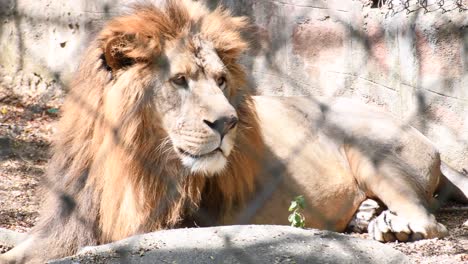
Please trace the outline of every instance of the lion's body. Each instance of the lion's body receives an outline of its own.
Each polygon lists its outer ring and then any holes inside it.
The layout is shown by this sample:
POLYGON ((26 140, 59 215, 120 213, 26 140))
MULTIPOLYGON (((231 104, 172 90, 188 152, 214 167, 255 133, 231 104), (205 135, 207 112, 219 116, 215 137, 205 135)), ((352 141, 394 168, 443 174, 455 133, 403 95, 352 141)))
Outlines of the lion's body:
POLYGON ((428 215, 424 206, 429 205, 430 200, 438 184, 440 175, 440 161, 438 152, 426 138, 412 127, 406 126, 390 115, 368 106, 346 99, 323 99, 300 97, 285 98, 277 97, 255 97, 262 133, 267 149, 271 151, 271 161, 266 163, 274 165, 265 167, 275 173, 283 172, 278 191, 268 200, 266 216, 259 215, 257 222, 275 224, 287 224, 287 211, 288 203, 294 195, 305 194, 307 207, 306 218, 308 226, 339 231, 343 231, 362 201, 369 197, 382 200, 392 211, 399 211, 402 206, 410 207, 406 212, 406 217, 422 219, 428 215))
POLYGON ((380 199, 395 215, 390 215, 395 222, 404 223, 405 227, 378 231, 390 241, 388 233, 422 234, 424 238, 445 235, 445 230, 427 210, 441 177, 439 154, 428 140, 413 128, 403 125, 389 115, 369 107, 343 100, 296 98, 251 97, 242 68, 237 62, 238 57, 247 47, 240 34, 247 24, 244 18, 233 17, 221 9, 209 11, 196 3, 187 1, 168 1, 165 10, 149 5, 137 6, 134 13, 111 20, 90 46, 84 57, 63 107, 63 113, 54 145, 46 186, 48 193, 41 219, 28 240, 0 258, 6 262, 31 262, 73 254, 79 247, 115 241, 135 234, 175 227, 240 223, 287 224, 288 204, 295 195, 304 195, 307 203, 305 214, 307 227, 343 231, 362 201, 367 198, 380 199))

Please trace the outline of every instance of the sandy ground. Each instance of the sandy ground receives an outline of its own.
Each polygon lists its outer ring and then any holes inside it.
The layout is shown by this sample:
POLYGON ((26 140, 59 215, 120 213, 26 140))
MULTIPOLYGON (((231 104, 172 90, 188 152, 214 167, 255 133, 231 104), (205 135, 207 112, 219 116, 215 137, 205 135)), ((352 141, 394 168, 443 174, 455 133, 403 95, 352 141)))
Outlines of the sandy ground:
MULTIPOLYGON (((39 207, 41 199, 39 184, 43 176, 49 156, 48 152, 50 139, 53 135, 53 123, 57 118, 57 109, 45 107, 24 106, 18 103, 0 98, 0 227, 26 233, 37 221, 39 207)), ((468 263, 468 227, 463 227, 463 223, 468 220, 468 208, 460 205, 452 204, 440 210, 437 216, 438 220, 447 226, 450 232, 449 236, 443 239, 436 239, 426 240, 409 243, 388 243, 393 247, 405 253, 416 263, 468 263)), ((360 237, 367 237, 367 234, 351 234, 360 237)), ((7 250, 0 246, 0 252, 7 250)))

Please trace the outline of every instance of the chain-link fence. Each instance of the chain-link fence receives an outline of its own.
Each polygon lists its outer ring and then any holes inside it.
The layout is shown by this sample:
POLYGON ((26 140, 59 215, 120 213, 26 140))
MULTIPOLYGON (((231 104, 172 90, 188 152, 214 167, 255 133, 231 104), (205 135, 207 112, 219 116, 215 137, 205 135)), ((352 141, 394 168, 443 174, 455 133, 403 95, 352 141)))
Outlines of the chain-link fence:
POLYGON ((438 1, 409 1, 411 0, 404 1, 382 0, 377 0, 371 2, 372 8, 386 8, 394 13, 405 10, 407 14, 417 11, 420 9, 424 10, 425 13, 431 12, 439 10, 443 12, 443 13, 454 10, 458 10, 460 12, 466 11, 467 9, 466 1, 461 0, 451 1, 440 0, 438 1))

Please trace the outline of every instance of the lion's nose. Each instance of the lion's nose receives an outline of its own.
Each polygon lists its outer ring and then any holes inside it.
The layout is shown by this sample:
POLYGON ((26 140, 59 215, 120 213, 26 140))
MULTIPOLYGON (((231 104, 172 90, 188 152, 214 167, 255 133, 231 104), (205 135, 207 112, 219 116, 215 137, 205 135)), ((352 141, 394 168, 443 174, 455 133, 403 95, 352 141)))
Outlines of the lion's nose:
POLYGON ((236 116, 233 115, 229 116, 224 116, 218 119, 213 122, 208 120, 203 120, 205 124, 206 124, 211 128, 216 131, 220 134, 222 139, 231 129, 232 129, 236 126, 238 122, 238 118, 236 116))

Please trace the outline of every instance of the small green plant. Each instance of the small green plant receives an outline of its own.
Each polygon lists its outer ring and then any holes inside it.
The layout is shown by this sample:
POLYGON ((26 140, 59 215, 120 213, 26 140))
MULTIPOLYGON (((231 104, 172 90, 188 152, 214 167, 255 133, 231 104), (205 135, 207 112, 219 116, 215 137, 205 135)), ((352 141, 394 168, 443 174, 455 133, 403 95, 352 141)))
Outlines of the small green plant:
POLYGON ((291 224, 292 227, 296 227, 303 228, 305 227, 305 218, 302 214, 301 212, 305 207, 305 202, 304 198, 301 194, 300 196, 295 197, 291 204, 289 208, 289 212, 293 212, 289 215, 288 220, 291 224))

